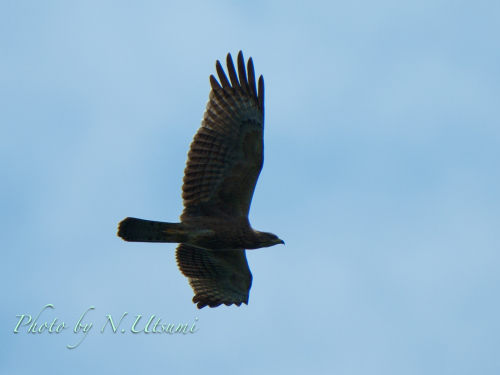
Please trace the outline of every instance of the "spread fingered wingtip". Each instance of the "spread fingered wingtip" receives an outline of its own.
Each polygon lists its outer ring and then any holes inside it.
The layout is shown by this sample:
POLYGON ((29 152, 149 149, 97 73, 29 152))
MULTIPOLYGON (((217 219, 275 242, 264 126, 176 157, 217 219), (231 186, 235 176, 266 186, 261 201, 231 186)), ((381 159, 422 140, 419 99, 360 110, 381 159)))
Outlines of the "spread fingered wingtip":
POLYGON ((210 83, 213 90, 223 89, 225 90, 231 88, 240 89, 257 99, 259 108, 264 111, 264 80, 262 74, 256 83, 254 65, 251 56, 248 60, 246 65, 245 63, 242 51, 240 50, 237 56, 236 67, 234 65, 232 57, 230 53, 227 54, 226 59, 228 77, 226 74, 219 60, 216 61, 216 70, 218 79, 212 75, 210 77, 210 83))

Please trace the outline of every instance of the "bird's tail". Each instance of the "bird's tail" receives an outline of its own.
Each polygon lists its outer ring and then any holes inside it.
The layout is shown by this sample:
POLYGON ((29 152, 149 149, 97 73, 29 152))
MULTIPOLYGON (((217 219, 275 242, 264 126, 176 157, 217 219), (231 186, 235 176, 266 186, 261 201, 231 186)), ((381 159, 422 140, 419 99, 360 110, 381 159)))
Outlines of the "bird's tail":
POLYGON ((152 221, 128 217, 119 223, 117 235, 126 241, 133 242, 150 242, 173 243, 179 243, 186 242, 188 238, 188 234, 185 230, 185 224, 181 223, 171 223, 152 221))

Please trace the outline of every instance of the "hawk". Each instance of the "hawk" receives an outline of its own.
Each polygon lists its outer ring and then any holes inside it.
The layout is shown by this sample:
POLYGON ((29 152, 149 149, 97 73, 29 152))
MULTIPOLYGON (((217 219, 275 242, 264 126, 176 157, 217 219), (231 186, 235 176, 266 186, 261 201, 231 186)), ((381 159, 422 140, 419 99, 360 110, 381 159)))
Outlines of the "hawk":
POLYGON ((211 90, 201 125, 191 143, 183 179, 182 194, 184 209, 178 224, 146 220, 128 217, 119 223, 118 234, 124 241, 139 242, 179 243, 176 252, 176 258, 179 269, 187 277, 194 292, 193 302, 200 309, 206 306, 216 307, 222 304, 239 306, 243 303, 248 304, 249 292, 252 282, 252 275, 248 266, 245 251, 285 243, 274 234, 254 230, 249 223, 248 216, 254 190, 263 165, 264 95, 264 80, 260 75, 257 89, 252 58, 248 60, 246 71, 243 55, 240 50, 237 60, 237 74, 231 55, 227 54, 228 79, 219 61, 215 62, 219 82, 212 74, 210 78, 211 90))

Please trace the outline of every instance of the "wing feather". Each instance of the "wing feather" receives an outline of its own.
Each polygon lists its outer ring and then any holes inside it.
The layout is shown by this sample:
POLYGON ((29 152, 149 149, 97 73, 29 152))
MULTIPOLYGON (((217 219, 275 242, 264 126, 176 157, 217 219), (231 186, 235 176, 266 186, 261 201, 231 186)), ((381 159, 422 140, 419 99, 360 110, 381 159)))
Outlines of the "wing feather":
POLYGON ((232 59, 230 54, 228 54, 226 59, 226 63, 231 82, 232 87, 237 88, 235 87, 239 88, 241 87, 239 82, 238 79, 232 59))
POLYGON ((219 83, 216 78, 212 75, 210 75, 210 82, 212 89, 216 90, 221 88, 220 84, 219 83))
POLYGON ((263 111, 264 109, 264 80, 262 74, 259 78, 258 85, 258 92, 259 106, 263 111))
POLYGON ((217 59, 216 64, 216 70, 223 88, 227 88, 231 87, 231 85, 228 80, 222 67, 219 61, 217 59))
POLYGON ((240 80, 240 84, 243 90, 247 92, 249 92, 248 85, 248 83, 246 75, 245 65, 243 56, 242 51, 240 51, 237 58, 238 66, 238 71, 240 80))
POLYGON ((188 281, 194 292, 193 303, 197 303, 197 307, 200 309, 206 306, 215 307, 224 304, 228 306, 232 304, 239 306, 243 303, 248 304, 249 292, 252 282, 252 276, 246 259, 245 250, 241 249, 237 249, 229 251, 208 251, 195 248, 181 243, 177 248, 176 257, 178 266, 184 276, 188 277, 188 281))
POLYGON ((255 74, 254 69, 253 62, 252 58, 249 58, 247 66, 248 72, 248 82, 250 89, 251 94, 255 97, 257 97, 257 93, 255 79, 255 74))

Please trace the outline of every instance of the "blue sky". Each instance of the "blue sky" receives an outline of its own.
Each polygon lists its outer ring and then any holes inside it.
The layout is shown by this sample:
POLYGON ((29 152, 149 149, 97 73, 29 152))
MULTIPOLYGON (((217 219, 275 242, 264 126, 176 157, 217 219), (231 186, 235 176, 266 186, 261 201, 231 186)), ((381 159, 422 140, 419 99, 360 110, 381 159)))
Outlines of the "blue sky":
POLYGON ((1 247, 0 372, 8 374, 55 373, 172 373, 305 374, 497 374, 500 370, 499 236, 500 140, 500 3, 491 1, 359 1, 293 1, 253 2, 219 1, 149 2, 105 1, 65 2, 4 1, 0 6, 0 233, 1 247), (265 164, 254 195, 250 216, 253 228, 276 233, 287 245, 246 252, 254 278, 249 306, 196 310, 188 282, 176 267, 173 244, 125 243, 116 236, 117 223, 127 216, 172 222, 182 213, 181 184, 189 144, 200 123, 210 89, 208 77, 215 72, 215 61, 240 50, 253 57, 257 74, 264 74, 266 85, 265 164), (198 326, 194 335, 130 333, 135 315, 198 326), (15 335, 16 315, 36 315, 47 303, 55 306, 42 311, 38 322, 64 321, 70 328, 57 333, 29 334, 25 325, 15 335), (94 325, 77 348, 69 350, 83 335, 72 331, 79 317, 92 305, 84 320, 94 325), (100 332, 108 314, 117 320, 125 312, 124 333, 100 332))

